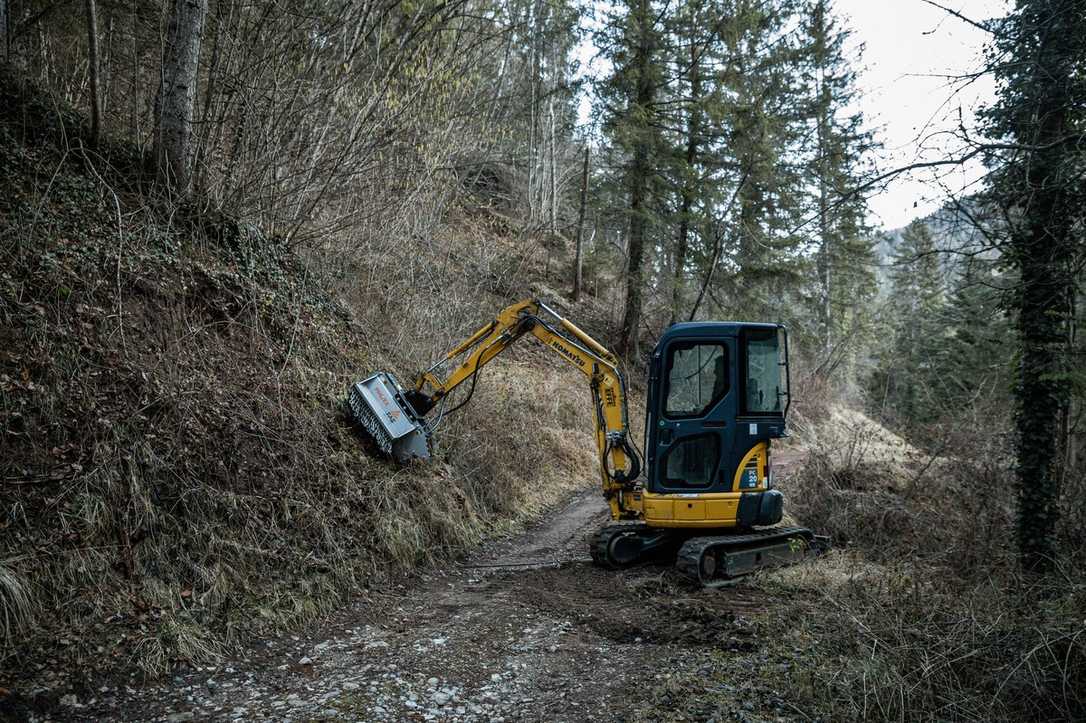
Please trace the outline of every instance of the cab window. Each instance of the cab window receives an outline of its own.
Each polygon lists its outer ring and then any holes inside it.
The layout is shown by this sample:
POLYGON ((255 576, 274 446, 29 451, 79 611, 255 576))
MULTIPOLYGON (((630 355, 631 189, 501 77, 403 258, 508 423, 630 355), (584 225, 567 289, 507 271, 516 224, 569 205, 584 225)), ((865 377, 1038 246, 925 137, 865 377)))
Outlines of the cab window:
POLYGON ((783 378, 783 369, 779 356, 779 338, 777 329, 747 329, 742 334, 745 361, 744 365, 742 405, 743 413, 750 414, 780 414, 782 410, 782 398, 785 394, 783 378))
POLYGON ((664 414, 670 418, 703 416, 727 393, 729 385, 727 347, 719 343, 680 342, 672 345, 668 352, 665 379, 667 384, 664 414))

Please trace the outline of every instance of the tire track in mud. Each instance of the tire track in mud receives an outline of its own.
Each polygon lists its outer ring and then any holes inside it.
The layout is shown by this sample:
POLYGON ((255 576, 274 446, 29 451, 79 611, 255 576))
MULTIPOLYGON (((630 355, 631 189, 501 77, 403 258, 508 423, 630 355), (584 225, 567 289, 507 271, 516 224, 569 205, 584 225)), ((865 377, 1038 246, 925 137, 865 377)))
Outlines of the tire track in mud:
POLYGON ((711 670, 718 654, 747 655, 759 649, 756 620, 768 606, 763 594, 742 586, 720 590, 699 589, 669 567, 649 565, 621 571, 600 570, 588 563, 587 539, 610 518, 599 490, 582 490, 536 526, 519 535, 486 543, 458 564, 428 570, 339 613, 308 634, 273 637, 216 666, 179 673, 166 682, 137 689, 87 710, 95 720, 249 720, 508 721, 656 720, 669 717, 660 693, 674 677, 711 670))

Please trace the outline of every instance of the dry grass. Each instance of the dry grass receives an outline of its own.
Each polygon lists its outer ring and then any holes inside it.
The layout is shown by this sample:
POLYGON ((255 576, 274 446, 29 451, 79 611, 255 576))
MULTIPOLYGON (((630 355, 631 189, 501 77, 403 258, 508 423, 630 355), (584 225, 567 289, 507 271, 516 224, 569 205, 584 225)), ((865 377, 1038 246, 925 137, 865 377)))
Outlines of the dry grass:
MULTIPOLYGON (((5 647, 27 628, 30 621, 32 610, 30 597, 23 582, 6 564, 0 563, 0 634, 0 641, 5 647)), ((1 655, 4 648, 0 648, 1 655)))

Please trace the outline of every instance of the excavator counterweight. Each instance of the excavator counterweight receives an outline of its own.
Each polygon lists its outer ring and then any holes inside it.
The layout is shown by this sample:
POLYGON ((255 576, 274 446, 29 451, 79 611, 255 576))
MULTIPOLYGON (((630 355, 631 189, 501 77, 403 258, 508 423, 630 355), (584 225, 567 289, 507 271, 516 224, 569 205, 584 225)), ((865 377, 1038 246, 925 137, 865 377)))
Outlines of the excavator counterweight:
POLYGON ((785 419, 790 400, 786 331, 782 325, 744 322, 703 322, 672 325, 660 338, 649 362, 644 454, 637 450, 630 434, 626 385, 616 357, 588 334, 534 298, 511 305, 413 380, 406 390, 390 372, 379 372, 351 386, 346 400, 351 415, 380 451, 402 463, 430 459, 432 433, 439 423, 470 400, 483 367, 522 336, 532 335, 587 376, 594 406, 600 482, 614 522, 596 534, 589 549, 596 564, 617 569, 651 558, 670 557, 683 573, 707 586, 762 568, 790 562, 825 546, 825 541, 804 527, 780 527, 784 497, 774 488, 770 460, 770 441, 785 436, 785 419), (465 384, 468 391, 454 407, 448 408, 452 392, 465 384))

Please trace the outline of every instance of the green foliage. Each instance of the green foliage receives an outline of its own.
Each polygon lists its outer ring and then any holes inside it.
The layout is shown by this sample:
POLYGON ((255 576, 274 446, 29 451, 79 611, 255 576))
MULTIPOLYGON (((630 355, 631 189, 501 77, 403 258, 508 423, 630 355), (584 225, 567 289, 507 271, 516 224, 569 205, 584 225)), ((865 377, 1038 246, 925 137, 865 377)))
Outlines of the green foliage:
POLYGON ((923 221, 915 221, 906 228, 893 262, 890 297, 888 307, 891 335, 880 353, 870 384, 873 397, 889 417, 911 425, 922 425, 935 421, 943 411, 943 402, 939 392, 942 387, 943 358, 937 350, 941 348, 947 333, 943 314, 946 303, 946 295, 943 270, 931 230, 923 221))
POLYGON ((989 52, 1000 87, 998 100, 984 113, 987 134, 1002 143, 987 158, 993 170, 988 196, 1006 220, 1004 258, 1019 280, 1011 301, 1016 312, 1020 353, 1019 378, 1015 387, 1018 461, 1019 513, 1018 536, 1022 563, 1028 570, 1051 571, 1056 553, 1054 540, 1061 487, 1067 469, 1072 390, 1066 376, 1073 363, 1073 312, 1086 250, 1081 234, 1086 217, 1086 177, 1082 172, 1086 157, 1082 142, 1086 129, 1086 14, 1077 0, 1021 0, 1000 24, 989 52))

